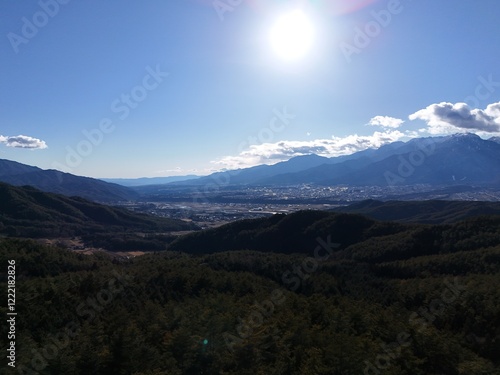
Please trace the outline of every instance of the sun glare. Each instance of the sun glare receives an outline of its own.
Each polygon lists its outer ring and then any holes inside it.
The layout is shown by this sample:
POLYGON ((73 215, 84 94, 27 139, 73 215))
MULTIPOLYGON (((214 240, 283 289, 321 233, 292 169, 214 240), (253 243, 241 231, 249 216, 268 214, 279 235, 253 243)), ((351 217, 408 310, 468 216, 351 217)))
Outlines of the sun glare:
POLYGON ((314 36, 314 28, 312 23, 305 13, 300 10, 295 10, 280 17, 273 26, 270 33, 270 40, 273 51, 276 55, 282 59, 290 61, 297 60, 305 57, 312 47, 314 36))

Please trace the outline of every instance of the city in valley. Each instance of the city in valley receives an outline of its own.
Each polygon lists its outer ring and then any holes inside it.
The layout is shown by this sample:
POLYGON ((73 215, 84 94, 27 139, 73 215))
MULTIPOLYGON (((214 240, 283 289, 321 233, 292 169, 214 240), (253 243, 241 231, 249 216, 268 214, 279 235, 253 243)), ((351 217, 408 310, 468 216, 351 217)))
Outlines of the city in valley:
POLYGON ((138 201, 119 204, 135 212, 141 212, 163 217, 192 221, 203 228, 218 226, 236 220, 267 216, 279 213, 289 213, 301 210, 331 210, 357 202, 370 199, 386 201, 391 200, 427 200, 494 201, 500 201, 500 188, 480 188, 468 186, 445 186, 439 187, 427 185, 395 186, 391 187, 369 186, 354 187, 340 186, 320 186, 309 184, 275 187, 255 187, 229 186, 207 192, 201 188, 169 186, 150 191, 144 194, 138 201))

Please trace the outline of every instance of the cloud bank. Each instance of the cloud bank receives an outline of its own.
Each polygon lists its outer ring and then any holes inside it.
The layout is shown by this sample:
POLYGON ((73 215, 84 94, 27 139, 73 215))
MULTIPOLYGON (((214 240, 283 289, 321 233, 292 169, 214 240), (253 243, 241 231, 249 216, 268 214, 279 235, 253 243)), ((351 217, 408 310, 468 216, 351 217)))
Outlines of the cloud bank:
POLYGON ((415 136, 414 132, 402 132, 398 130, 381 132, 375 132, 371 135, 365 136, 360 136, 356 134, 343 137, 333 137, 330 139, 319 139, 308 141, 281 141, 274 143, 268 143, 253 145, 236 156, 226 156, 218 160, 210 162, 218 167, 216 169, 231 169, 246 168, 262 164, 267 164, 269 165, 284 161, 296 156, 314 154, 326 157, 332 157, 351 154, 360 151, 371 148, 377 148, 389 143, 394 142, 402 138, 415 136))
POLYGON ((465 103, 454 103, 443 102, 431 105, 410 115, 408 119, 413 120, 421 119, 428 124, 428 129, 421 129, 433 134, 451 133, 466 130, 468 131, 475 130, 488 133, 495 133, 500 131, 500 102, 494 103, 487 106, 485 110, 479 109, 472 109, 465 103))
POLYGON ((18 148, 31 149, 45 149, 48 147, 45 141, 35 138, 28 136, 23 135, 13 136, 4 136, 0 135, 0 143, 4 144, 8 147, 18 148))

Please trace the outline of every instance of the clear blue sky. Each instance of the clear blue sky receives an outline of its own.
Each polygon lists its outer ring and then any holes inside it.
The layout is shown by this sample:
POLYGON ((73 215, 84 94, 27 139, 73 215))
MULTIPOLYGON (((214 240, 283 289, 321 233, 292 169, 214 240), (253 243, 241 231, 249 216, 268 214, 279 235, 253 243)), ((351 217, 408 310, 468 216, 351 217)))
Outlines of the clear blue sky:
POLYGON ((498 134, 500 123, 500 2, 496 0, 336 0, 282 1, 264 0, 219 0, 127 0, 57 0, 27 1, 5 0, 0 3, 0 158, 92 177, 129 177, 204 174, 214 170, 275 162, 311 152, 332 156, 411 137, 471 131, 486 137, 498 134), (302 57, 292 60, 282 58, 269 42, 271 30, 279 18, 298 8, 312 24, 312 44, 302 57))

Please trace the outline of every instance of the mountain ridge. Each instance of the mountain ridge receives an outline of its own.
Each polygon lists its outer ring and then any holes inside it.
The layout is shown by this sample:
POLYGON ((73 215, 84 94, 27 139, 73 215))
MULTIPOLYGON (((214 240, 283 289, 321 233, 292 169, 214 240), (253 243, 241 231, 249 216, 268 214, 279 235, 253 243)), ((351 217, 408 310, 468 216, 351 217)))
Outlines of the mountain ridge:
MULTIPOLYGON (((387 144, 375 149, 366 149, 352 154, 329 158, 313 154, 298 156, 273 165, 260 165, 244 169, 217 172, 200 178, 163 185, 158 185, 158 188, 172 186, 207 186, 215 184, 219 186, 278 186, 307 184, 328 185, 373 186, 390 187, 397 185, 426 184, 443 186, 459 184, 500 186, 500 144, 494 137, 487 140, 471 133, 460 133, 447 136, 413 138, 406 142, 398 141, 387 144)), ((140 187, 136 191, 141 192, 140 187)), ((151 188, 145 188, 150 192, 151 188)))
POLYGON ((72 236, 85 234, 102 233, 117 231, 157 231, 162 232, 197 229, 194 225, 179 220, 162 218, 133 212, 125 209, 99 204, 80 197, 68 197, 63 195, 44 192, 30 186, 18 187, 0 182, 0 232, 11 236, 30 237, 45 237, 72 236))
POLYGON ((134 200, 138 197, 137 193, 131 189, 117 184, 113 184, 89 177, 78 176, 63 172, 51 169, 47 170, 4 159, 0 159, 0 182, 2 182, 16 186, 32 186, 46 192, 62 194, 68 196, 78 196, 95 201, 102 202, 110 202, 134 200))

